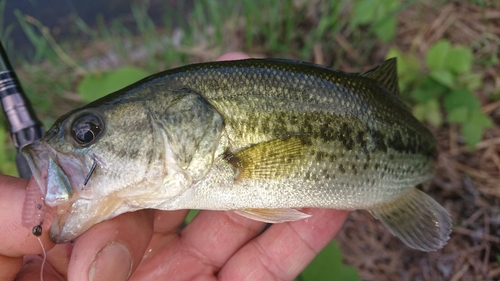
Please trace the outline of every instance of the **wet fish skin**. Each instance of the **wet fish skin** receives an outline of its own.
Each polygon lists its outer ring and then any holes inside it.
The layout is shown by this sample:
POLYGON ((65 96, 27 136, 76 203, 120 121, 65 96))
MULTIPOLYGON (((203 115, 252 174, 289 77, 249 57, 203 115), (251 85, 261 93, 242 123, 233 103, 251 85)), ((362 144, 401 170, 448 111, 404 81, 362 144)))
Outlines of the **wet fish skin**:
POLYGON ((399 100, 395 60, 390 60, 362 74, 350 74, 306 63, 283 60, 248 60, 206 63, 173 69, 152 76, 61 117, 43 139, 23 150, 36 178, 47 198, 61 198, 51 201, 58 214, 51 228, 52 240, 63 242, 73 239, 94 224, 122 213, 145 208, 235 210, 249 218, 270 222, 279 222, 300 219, 308 216, 293 208, 310 207, 345 209, 368 209, 409 246, 426 251, 442 248, 449 236, 451 223, 448 213, 431 198, 413 187, 433 177, 436 144, 431 132, 414 118, 405 105, 399 100), (83 123, 83 132, 97 128, 88 144, 79 143, 72 131, 78 121, 83 123))

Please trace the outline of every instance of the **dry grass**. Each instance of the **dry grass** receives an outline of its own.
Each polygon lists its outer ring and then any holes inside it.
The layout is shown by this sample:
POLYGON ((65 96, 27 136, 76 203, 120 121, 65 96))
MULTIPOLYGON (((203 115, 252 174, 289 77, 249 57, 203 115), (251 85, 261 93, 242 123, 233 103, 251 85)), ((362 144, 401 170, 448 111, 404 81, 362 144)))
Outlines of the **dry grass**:
POLYGON ((483 8, 467 3, 456 3, 446 4, 438 9, 428 1, 402 13, 399 18, 400 24, 398 29, 397 44, 404 51, 413 50, 422 57, 433 43, 439 39, 446 38, 453 42, 473 47, 477 64, 487 65, 474 70, 484 73, 483 86, 477 94, 484 104, 483 111, 490 114, 496 126, 485 133, 485 138, 477 147, 475 151, 469 151, 464 145, 456 126, 445 126, 434 131, 439 143, 440 153, 435 179, 425 187, 426 191, 445 207, 450 213, 454 223, 453 232, 447 246, 437 252, 427 253, 411 250, 391 234, 367 212, 353 212, 343 230, 338 237, 346 262, 356 267, 363 280, 500 280, 500 208, 500 120, 500 102, 488 100, 491 94, 500 90, 499 66, 489 66, 486 61, 498 52, 500 36, 500 5, 483 8))

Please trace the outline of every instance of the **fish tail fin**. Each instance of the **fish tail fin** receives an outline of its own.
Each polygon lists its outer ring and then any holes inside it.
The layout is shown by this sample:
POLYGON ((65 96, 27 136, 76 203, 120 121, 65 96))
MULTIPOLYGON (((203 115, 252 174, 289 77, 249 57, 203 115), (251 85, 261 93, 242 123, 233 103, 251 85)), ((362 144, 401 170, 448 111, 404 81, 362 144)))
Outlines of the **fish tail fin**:
POLYGON ((437 250, 441 248, 447 243, 451 229, 451 221, 449 213, 438 203, 429 196, 416 188, 414 188, 400 198, 393 202, 381 205, 374 209, 370 210, 373 216, 381 221, 389 230, 394 235, 401 239, 407 245, 412 248, 427 252, 437 250))

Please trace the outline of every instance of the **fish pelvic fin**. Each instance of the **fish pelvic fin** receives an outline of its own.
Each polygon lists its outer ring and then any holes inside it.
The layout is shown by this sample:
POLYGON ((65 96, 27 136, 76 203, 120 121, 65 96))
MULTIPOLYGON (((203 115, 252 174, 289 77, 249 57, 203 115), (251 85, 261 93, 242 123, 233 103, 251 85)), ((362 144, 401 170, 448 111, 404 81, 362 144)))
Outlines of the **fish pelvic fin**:
POLYGON ((397 70, 397 58, 391 58, 378 65, 374 67, 359 75, 365 77, 372 79, 376 81, 383 86, 392 94, 398 97, 400 96, 398 81, 397 70))
POLYGON ((290 136, 289 137, 281 138, 260 143, 243 149, 234 153, 227 153, 224 158, 229 163, 238 171, 235 177, 235 181, 246 179, 275 179, 285 177, 296 170, 300 169, 300 162, 303 157, 305 151, 310 145, 306 136, 290 136))
POLYGON ((428 252, 437 250, 441 248, 447 243, 451 229, 451 221, 449 213, 438 203, 429 196, 416 188, 414 188, 400 198, 393 202, 382 205, 370 211, 374 217, 380 220, 389 230, 394 235, 401 239, 408 246, 415 249, 428 252))
POLYGON ((294 221, 304 219, 310 217, 311 215, 302 212, 295 209, 282 208, 284 209, 249 209, 235 210, 235 213, 247 218, 258 221, 269 223, 281 223, 290 221, 294 221))

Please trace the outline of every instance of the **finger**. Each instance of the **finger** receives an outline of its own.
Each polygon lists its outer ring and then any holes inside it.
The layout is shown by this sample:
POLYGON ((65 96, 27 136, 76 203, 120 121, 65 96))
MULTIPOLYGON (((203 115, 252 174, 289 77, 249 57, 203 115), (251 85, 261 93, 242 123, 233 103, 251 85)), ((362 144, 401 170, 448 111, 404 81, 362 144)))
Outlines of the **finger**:
MULTIPOLYGON (((35 254, 42 253, 42 249, 36 236, 33 235, 31 230, 22 225, 22 217, 24 201, 28 181, 23 179, 0 175, 0 219, 2 222, 0 225, 0 251, 0 255, 15 257, 20 257, 27 254, 35 254)), ((40 238, 46 250, 51 249, 54 245, 49 239, 48 233, 50 222, 44 222, 44 229, 40 238)), ((29 184, 36 184, 32 177, 29 184)))
POLYGON ((112 219, 95 225, 76 240, 72 252, 68 270, 68 280, 126 280, 140 262, 153 233, 153 228, 154 212, 151 210, 142 210, 131 213, 126 213, 112 219))
POLYGON ((196 217, 183 229, 179 235, 173 234, 166 238, 163 243, 158 242, 157 249, 154 254, 148 255, 130 280, 159 280, 166 277, 174 277, 180 280, 192 280, 199 276, 213 276, 228 259, 243 245, 260 233, 264 227, 264 223, 247 219, 232 212, 210 211, 200 211, 196 217), (165 257, 170 257, 166 261, 165 257))
POLYGON ((265 226, 265 223, 245 218, 233 212, 207 211, 201 211, 193 220, 180 234, 181 243, 191 254, 205 263, 213 266, 218 271, 235 252, 250 240, 260 233, 265 226))
POLYGON ((150 259, 158 254, 159 251, 162 251, 165 246, 166 245, 172 242, 173 239, 177 237, 180 227, 189 211, 190 210, 167 211, 155 210, 154 221, 154 231, 146 250, 141 263, 150 263, 150 259))
POLYGON ((160 251, 175 238, 176 238, 179 231, 181 225, 184 221, 187 214, 188 214, 189 210, 167 211, 155 210, 154 227, 154 232, 152 236, 144 256, 143 259, 146 263, 150 262, 148 259, 158 254, 158 251, 160 251))
POLYGON ((167 211, 155 210, 154 227, 154 232, 156 233, 169 234, 178 232, 180 226, 184 221, 189 211, 190 210, 167 211))
POLYGON ((25 258, 23 267, 16 277, 16 281, 29 281, 33 280, 54 281, 61 281, 66 279, 57 273, 51 266, 49 262, 44 262, 42 257, 35 255, 30 255, 25 258), (43 280, 41 274, 43 269, 43 280))
POLYGON ((334 235, 338 232, 348 215, 348 211, 343 211, 328 209, 309 209, 307 212, 311 214, 312 218, 287 223, 275 224, 258 237, 246 245, 231 258, 222 269, 218 275, 221 280, 291 280, 298 275, 326 244, 333 239, 334 235))
POLYGON ((59 244, 47 252, 47 262, 51 264, 55 271, 56 271, 62 276, 67 277, 69 263, 73 245, 72 241, 64 244, 59 244))
POLYGON ((247 54, 239 52, 230 52, 232 53, 228 53, 224 54, 217 59, 218 61, 235 60, 247 59, 250 58, 247 54))
POLYGON ((14 280, 14 278, 19 271, 22 265, 22 258, 13 258, 2 256, 0 256, 0 280, 14 280))

